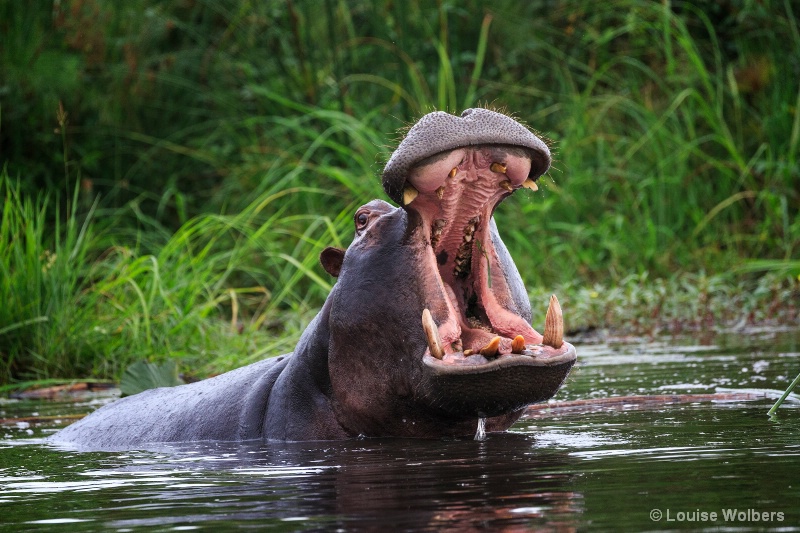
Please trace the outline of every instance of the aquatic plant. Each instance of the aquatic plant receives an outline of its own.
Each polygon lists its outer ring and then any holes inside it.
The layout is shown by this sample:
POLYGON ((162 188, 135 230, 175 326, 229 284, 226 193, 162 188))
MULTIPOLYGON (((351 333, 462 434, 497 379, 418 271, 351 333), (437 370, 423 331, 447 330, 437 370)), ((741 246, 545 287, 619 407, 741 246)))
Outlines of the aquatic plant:
POLYGON ((767 415, 771 417, 774 416, 778 409, 794 390, 800 382, 800 372, 792 382, 787 388, 781 396, 769 410, 767 415))

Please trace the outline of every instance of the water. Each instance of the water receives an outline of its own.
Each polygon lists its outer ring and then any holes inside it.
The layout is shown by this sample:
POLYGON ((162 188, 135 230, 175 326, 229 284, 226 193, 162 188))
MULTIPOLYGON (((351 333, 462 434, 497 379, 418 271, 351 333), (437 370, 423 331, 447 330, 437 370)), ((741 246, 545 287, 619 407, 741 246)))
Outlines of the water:
MULTIPOLYGON (((599 529, 603 530, 706 529, 800 529, 800 404, 785 404, 772 421, 765 416, 771 400, 682 403, 656 406, 636 404, 533 411, 505 434, 488 434, 485 439, 433 440, 368 439, 329 443, 257 444, 199 444, 125 453, 78 453, 43 445, 39 439, 55 430, 59 423, 7 422, 0 427, 0 529, 11 531, 47 531, 66 526, 71 531, 167 531, 248 528, 290 530, 464 530, 599 529)), ((719 389, 784 389, 800 369, 800 332, 767 332, 720 337, 715 345, 701 346, 685 341, 579 346, 579 365, 558 397, 559 401, 636 394, 711 393, 719 389)), ((108 401, 88 398, 77 405, 42 401, 0 402, 0 418, 41 417, 87 411, 86 403, 108 401)))

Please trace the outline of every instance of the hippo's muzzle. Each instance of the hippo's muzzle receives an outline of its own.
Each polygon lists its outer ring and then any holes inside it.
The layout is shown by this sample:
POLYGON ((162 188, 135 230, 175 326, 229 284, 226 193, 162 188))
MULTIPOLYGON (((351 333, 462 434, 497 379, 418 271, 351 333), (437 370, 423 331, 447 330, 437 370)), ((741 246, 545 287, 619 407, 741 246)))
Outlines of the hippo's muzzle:
POLYGON ((537 191, 536 180, 548 169, 551 155, 545 143, 523 126, 507 116, 484 109, 467 110, 459 117, 439 112, 424 116, 408 133, 387 164, 383 174, 384 189, 414 217, 429 249, 421 255, 429 287, 426 307, 421 310, 421 332, 426 336, 427 349, 420 355, 431 401, 441 410, 458 415, 492 417, 552 398, 577 358, 573 345, 563 341, 563 323, 560 306, 554 295, 550 301, 543 336, 531 327, 529 302, 521 278, 500 239, 492 217, 496 205, 521 188, 537 191))

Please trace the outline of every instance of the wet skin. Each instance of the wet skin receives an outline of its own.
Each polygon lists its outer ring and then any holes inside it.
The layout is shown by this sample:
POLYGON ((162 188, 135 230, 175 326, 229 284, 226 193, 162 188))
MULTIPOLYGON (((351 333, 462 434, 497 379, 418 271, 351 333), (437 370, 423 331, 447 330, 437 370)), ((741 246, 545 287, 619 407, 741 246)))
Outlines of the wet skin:
POLYGON ((520 188, 536 189, 535 180, 549 168, 550 154, 545 144, 519 123, 498 113, 476 108, 457 117, 443 113, 427 114, 408 132, 383 172, 384 189, 401 208, 376 199, 358 209, 354 216, 355 238, 346 251, 328 247, 320 256, 325 270, 339 279, 316 318, 309 324, 293 353, 256 363, 198 383, 171 388, 155 389, 114 402, 53 436, 52 440, 87 449, 121 449, 139 447, 149 443, 207 440, 324 440, 391 436, 425 438, 473 436, 479 418, 486 418, 487 431, 503 431, 517 420, 527 405, 552 398, 577 358, 573 346, 563 341, 563 326, 557 301, 552 298, 543 336, 530 327, 531 308, 521 277, 499 235, 492 216, 497 205, 520 188))

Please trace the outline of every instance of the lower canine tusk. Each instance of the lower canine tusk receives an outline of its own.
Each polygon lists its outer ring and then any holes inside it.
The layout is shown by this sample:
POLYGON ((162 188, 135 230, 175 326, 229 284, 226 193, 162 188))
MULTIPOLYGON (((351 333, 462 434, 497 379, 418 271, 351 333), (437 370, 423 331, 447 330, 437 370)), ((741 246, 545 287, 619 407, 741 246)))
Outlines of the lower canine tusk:
POLYGON ((543 339, 542 344, 558 349, 562 347, 563 341, 563 319, 561 307, 556 296, 552 294, 546 316, 543 339))
POLYGON ((429 310, 425 308, 422 313, 422 324, 426 337, 427 342, 432 356, 438 359, 442 359, 444 355, 444 351, 437 327, 429 310))

